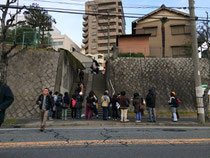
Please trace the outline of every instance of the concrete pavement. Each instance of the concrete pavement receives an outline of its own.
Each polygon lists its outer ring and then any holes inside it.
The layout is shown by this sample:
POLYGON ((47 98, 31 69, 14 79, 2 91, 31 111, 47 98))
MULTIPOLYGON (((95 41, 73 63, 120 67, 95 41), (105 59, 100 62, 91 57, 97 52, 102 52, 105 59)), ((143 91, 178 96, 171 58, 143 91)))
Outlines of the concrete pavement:
MULTIPOLYGON (((165 114, 164 117, 159 118, 158 117, 157 122, 148 122, 148 120, 146 117, 142 118, 142 122, 138 123, 135 122, 135 118, 129 118, 130 121, 125 123, 121 123, 119 120, 115 121, 114 121, 111 119, 106 121, 99 119, 94 118, 93 120, 85 120, 84 118, 80 120, 75 119, 63 120, 59 120, 55 119, 52 121, 47 121, 47 127, 52 127, 54 128, 59 127, 63 127, 86 126, 92 126, 101 127, 105 126, 116 127, 130 127, 135 126, 133 127, 146 126, 205 126, 210 127, 210 122, 208 122, 204 124, 200 124, 195 117, 185 117, 181 116, 181 119, 177 122, 172 122, 170 118, 171 117, 165 117, 165 114)), ((38 128, 40 127, 40 123, 39 119, 20 119, 14 124, 3 124, 2 128, 38 128)))

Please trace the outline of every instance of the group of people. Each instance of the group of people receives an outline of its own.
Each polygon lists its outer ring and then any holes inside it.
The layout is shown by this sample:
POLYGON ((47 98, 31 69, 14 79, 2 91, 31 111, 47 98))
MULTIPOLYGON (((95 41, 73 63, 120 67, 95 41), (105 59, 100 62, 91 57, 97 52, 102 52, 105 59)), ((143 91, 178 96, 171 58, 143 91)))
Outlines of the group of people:
MULTIPOLYGON (((156 122, 156 111, 155 107, 156 103, 156 96, 152 89, 150 89, 145 99, 145 101, 139 93, 134 93, 131 100, 126 96, 126 92, 124 91, 116 95, 110 96, 108 90, 105 90, 104 94, 100 97, 101 105, 103 112, 103 120, 111 119, 111 113, 113 120, 117 120, 119 118, 121 122, 128 122, 127 116, 128 108, 132 105, 136 114, 136 122, 141 122, 142 116, 144 113, 145 109, 148 109, 149 117, 148 122, 156 122)), ((43 94, 40 95, 37 100, 37 104, 39 105, 40 111, 41 121, 41 125, 40 130, 43 131, 46 125, 46 121, 49 116, 50 121, 55 118, 65 120, 67 120, 67 110, 69 106, 71 110, 71 119, 81 119, 84 97, 83 93, 84 87, 83 82, 80 82, 74 93, 70 99, 68 92, 64 93, 64 98, 61 93, 55 92, 53 96, 47 87, 45 88, 43 94)), ((90 91, 88 96, 86 98, 86 104, 85 119, 92 120, 93 116, 98 117, 99 99, 93 91, 90 91)), ((172 91, 170 94, 170 99, 168 102, 171 108, 172 113, 172 117, 174 122, 178 121, 177 109, 179 102, 175 95, 175 92, 172 91)))

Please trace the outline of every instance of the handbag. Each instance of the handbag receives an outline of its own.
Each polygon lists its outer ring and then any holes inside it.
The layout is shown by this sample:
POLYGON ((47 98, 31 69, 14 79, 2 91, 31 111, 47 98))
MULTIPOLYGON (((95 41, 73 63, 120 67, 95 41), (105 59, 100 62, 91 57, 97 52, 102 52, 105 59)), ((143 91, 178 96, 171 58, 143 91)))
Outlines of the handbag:
POLYGON ((145 109, 144 105, 139 104, 141 105, 139 107, 141 111, 144 111, 145 109))
POLYGON ((120 105, 117 101, 116 104, 117 109, 121 108, 120 107, 120 105))
POLYGON ((126 107, 129 107, 129 104, 127 99, 126 102, 126 107))

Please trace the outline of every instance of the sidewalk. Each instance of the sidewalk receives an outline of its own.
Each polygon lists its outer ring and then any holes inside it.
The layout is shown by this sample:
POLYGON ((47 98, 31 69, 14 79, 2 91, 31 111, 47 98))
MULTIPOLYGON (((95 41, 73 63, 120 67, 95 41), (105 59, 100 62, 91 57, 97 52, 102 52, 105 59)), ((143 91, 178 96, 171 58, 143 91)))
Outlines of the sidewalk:
MULTIPOLYGON (((47 121, 47 126, 48 128, 65 127, 89 127, 87 126, 94 127, 92 126, 98 127, 102 127, 106 126, 113 127, 131 127, 150 126, 197 126, 201 126, 210 127, 210 122, 208 122, 203 125, 198 122, 197 123, 197 118, 191 116, 187 117, 183 117, 182 115, 178 122, 172 122, 170 118, 164 115, 163 116, 159 116, 159 117, 156 122, 147 122, 148 118, 144 116, 142 119, 142 122, 138 123, 135 122, 135 118, 129 118, 130 122, 123 123, 118 120, 117 121, 113 121, 112 119, 105 121, 101 119, 92 118, 94 119, 92 120, 85 120, 84 118, 80 120, 74 119, 73 121, 72 119, 66 120, 58 120, 56 119, 52 121, 47 121)), ((20 119, 14 124, 5 124, 1 127, 4 128, 38 128, 40 127, 40 123, 39 119, 20 119)))

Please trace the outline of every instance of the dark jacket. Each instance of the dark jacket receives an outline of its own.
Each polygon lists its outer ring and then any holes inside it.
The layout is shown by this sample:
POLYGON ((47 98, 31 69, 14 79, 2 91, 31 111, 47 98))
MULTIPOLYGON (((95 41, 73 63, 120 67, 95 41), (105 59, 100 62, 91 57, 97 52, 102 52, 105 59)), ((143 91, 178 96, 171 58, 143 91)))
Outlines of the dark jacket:
POLYGON ((141 98, 138 96, 139 97, 135 97, 133 100, 134 112, 136 113, 141 112, 140 107, 140 105, 143 105, 143 98, 141 98))
POLYGON ((118 102, 119 104, 118 98, 115 98, 113 97, 111 102, 112 106, 112 110, 117 110, 116 102, 117 103, 118 102))
MULTIPOLYGON (((52 106, 51 96, 49 95, 47 95, 46 98, 46 110, 49 110, 52 106)), ((38 98, 36 102, 37 105, 39 105, 39 108, 42 109, 42 104, 44 99, 44 95, 42 93, 38 98), (41 104, 39 104, 39 101, 41 101, 41 104)))
POLYGON ((153 90, 149 90, 149 92, 147 96, 146 97, 146 103, 147 107, 151 108, 155 108, 156 96, 152 91, 153 90))
POLYGON ((1 109, 0 114, 0 127, 3 122, 4 122, 5 114, 6 109, 13 103, 14 99, 13 93, 12 92, 10 88, 5 84, 3 84, 0 80, 0 111, 1 109))
POLYGON ((81 95, 77 95, 76 103, 75 108, 80 109, 82 108, 83 98, 83 96, 81 95))
POLYGON ((128 107, 126 105, 126 99, 128 103, 130 103, 129 99, 125 96, 120 96, 119 99, 120 109, 128 109, 128 107))

